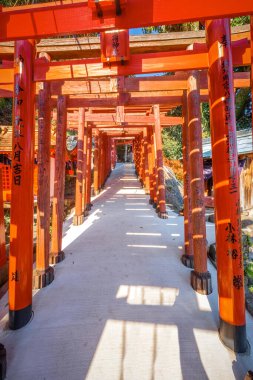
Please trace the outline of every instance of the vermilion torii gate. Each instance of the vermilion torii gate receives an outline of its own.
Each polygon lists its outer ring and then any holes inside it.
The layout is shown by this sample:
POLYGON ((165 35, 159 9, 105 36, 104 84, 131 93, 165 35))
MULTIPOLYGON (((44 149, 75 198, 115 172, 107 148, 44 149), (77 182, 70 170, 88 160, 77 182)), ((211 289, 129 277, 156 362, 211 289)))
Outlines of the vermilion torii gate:
POLYGON ((183 0, 178 4, 171 4, 169 8, 166 0, 152 0, 148 1, 142 0, 121 0, 116 2, 122 7, 121 12, 117 12, 115 2, 111 0, 100 0, 99 2, 103 13, 98 14, 94 0, 82 2, 77 1, 65 1, 55 5, 48 3, 37 5, 9 8, 3 8, 0 17, 0 41, 34 38, 35 39, 57 35, 98 32, 105 30, 137 28, 146 26, 170 24, 202 20, 253 14, 253 6, 250 0, 246 0, 240 5, 237 0, 225 0, 221 3, 219 0, 215 0, 211 3, 207 3, 204 10, 200 0, 194 0, 189 8, 188 0, 183 0))
MULTIPOLYGON (((99 3, 99 10, 93 0, 86 2, 66 2, 58 5, 46 4, 35 6, 4 8, 0 11, 0 41, 18 40, 15 44, 14 69, 3 63, 0 73, 4 77, 2 91, 10 91, 10 84, 14 82, 13 155, 13 166, 9 296, 10 312, 10 327, 16 329, 25 325, 30 319, 32 310, 32 228, 33 202, 32 190, 33 156, 33 132, 35 97, 35 82, 45 82, 84 79, 91 77, 120 76, 143 73, 185 70, 208 70, 208 84, 211 109, 211 126, 213 153, 216 217, 216 230, 220 316, 220 336, 224 343, 236 352, 245 352, 247 348, 245 317, 243 274, 239 210, 238 168, 236 144, 234 99, 233 66, 252 65, 252 49, 248 40, 231 43, 228 19, 213 19, 253 13, 253 4, 251 0, 246 0, 241 4, 236 0, 213 1, 202 8, 198 0, 192 1, 190 8, 187 0, 182 0, 179 5, 169 7, 166 0, 138 0, 118 1, 115 9, 115 2, 104 0, 99 3), (137 27, 198 20, 206 20, 207 45, 196 46, 191 50, 178 53, 172 52, 131 56, 131 61, 123 66, 115 64, 105 65, 98 60, 85 60, 50 62, 43 59, 35 60, 35 39, 54 35, 100 31, 108 29, 137 27), (224 208, 223 199, 229 200, 224 208), (20 196, 22 200, 22 211, 20 207, 20 196), (24 220, 23 209, 26 215, 24 220)), ((124 129, 129 127, 130 137, 134 137, 134 153, 137 171, 145 186, 147 166, 149 170, 149 184, 152 196, 151 201, 159 205, 160 216, 165 217, 164 185, 162 175, 162 165, 160 131, 163 118, 159 110, 159 104, 168 105, 168 109, 183 102, 186 108, 185 93, 187 88, 187 109, 184 113, 184 131, 185 161, 190 156, 189 163, 184 162, 186 170, 190 169, 189 190, 186 217, 188 221, 185 240, 190 243, 187 255, 195 257, 185 263, 195 264, 191 279, 192 287, 200 293, 209 294, 211 290, 211 280, 206 268, 205 237, 202 220, 204 211, 202 178, 198 167, 201 156, 200 116, 197 109, 203 95, 207 99, 207 93, 201 95, 198 75, 194 72, 187 74, 189 84, 182 91, 163 100, 164 95, 159 94, 149 110, 153 115, 132 116, 118 108, 124 118, 115 121, 124 129), (133 128, 134 118, 143 127, 133 128), (148 155, 148 166, 144 157, 148 155)), ((51 254, 52 262, 57 262, 64 258, 61 246, 63 175, 62 143, 67 126, 67 108, 112 106, 111 100, 89 99, 65 95, 57 92, 59 152, 56 161, 56 180, 54 206, 58 216, 55 226, 56 235, 52 241, 53 250, 51 254)), ((112 137, 124 136, 123 131, 106 135, 99 131, 95 138, 95 175, 97 189, 102 186, 111 168, 112 137)), ((112 115, 100 116, 91 113, 81 117, 79 125, 93 123, 92 128, 107 130, 108 126, 114 128, 112 115)), ((121 99, 122 92, 115 100, 114 107, 135 106, 140 113, 140 106, 148 103, 140 95, 134 104, 135 95, 121 99)), ((87 143, 79 146, 85 157, 91 157, 91 135, 87 143)), ((78 179, 77 193, 81 194, 84 187, 88 204, 88 174, 85 186, 81 185, 83 178, 78 179)), ((83 174, 89 173, 91 163, 87 160, 83 174)), ((80 153, 79 171, 83 164, 80 153)), ((75 216, 80 216, 80 204, 75 216)), ((43 270, 48 271, 47 262, 43 270)), ((80 129, 79 140, 83 138, 80 129)))

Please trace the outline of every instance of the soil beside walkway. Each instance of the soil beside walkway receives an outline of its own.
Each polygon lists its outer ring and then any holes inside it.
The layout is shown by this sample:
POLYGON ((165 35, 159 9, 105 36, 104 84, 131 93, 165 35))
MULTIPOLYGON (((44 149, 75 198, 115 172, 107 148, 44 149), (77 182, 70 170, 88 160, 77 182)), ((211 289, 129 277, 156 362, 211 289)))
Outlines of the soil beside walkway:
MULTIPOLYGON (((218 338, 217 327, 218 316, 217 305, 216 272, 210 265, 214 290, 211 296, 201 296, 192 290, 189 283, 190 271, 180 263, 183 244, 183 218, 170 211, 168 220, 159 219, 135 176, 133 164, 118 165, 107 182, 105 190, 95 199, 92 212, 83 225, 74 228, 70 220, 65 223, 63 243, 66 259, 55 267, 55 280, 50 286, 35 293, 33 306, 34 318, 27 326, 17 331, 11 331, 6 328, 8 315, 7 295, 1 299, 1 329, 0 342, 6 346, 8 363, 7 380, 14 380, 186 380, 207 379, 218 380, 243 379, 248 368, 253 368, 253 356, 237 356, 224 347, 218 338)), ((247 329, 248 337, 253 347, 253 318, 247 315, 248 320, 247 329)), ((209 242, 214 242, 214 224, 206 223, 209 242)))

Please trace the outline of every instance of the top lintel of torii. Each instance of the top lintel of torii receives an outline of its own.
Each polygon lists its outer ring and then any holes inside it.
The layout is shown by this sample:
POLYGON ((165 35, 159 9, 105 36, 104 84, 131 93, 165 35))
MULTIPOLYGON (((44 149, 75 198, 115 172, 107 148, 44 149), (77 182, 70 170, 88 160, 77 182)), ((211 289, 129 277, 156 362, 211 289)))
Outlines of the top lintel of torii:
POLYGON ((0 7, 0 41, 6 41, 27 39, 31 38, 36 39, 69 34, 89 33, 100 32, 105 30, 138 28, 140 27, 179 23, 217 18, 232 17, 253 14, 253 0, 248 0, 239 1, 237 0, 214 0, 205 2, 203 7, 203 0, 182 0, 178 2, 167 0, 127 0, 126 4, 120 15, 116 15, 113 11, 104 13, 103 17, 99 17, 88 5, 88 1, 68 0, 63 0, 57 2, 34 5, 5 8, 0 7))

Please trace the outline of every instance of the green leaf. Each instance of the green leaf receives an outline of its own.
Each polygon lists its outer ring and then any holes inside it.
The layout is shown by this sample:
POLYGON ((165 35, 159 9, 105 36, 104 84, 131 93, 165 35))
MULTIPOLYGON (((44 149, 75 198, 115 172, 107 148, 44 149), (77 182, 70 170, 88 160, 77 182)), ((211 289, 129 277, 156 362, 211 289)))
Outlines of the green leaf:
POLYGON ((253 279, 253 262, 249 263, 248 263, 245 269, 245 273, 247 276, 248 277, 252 279, 253 279))

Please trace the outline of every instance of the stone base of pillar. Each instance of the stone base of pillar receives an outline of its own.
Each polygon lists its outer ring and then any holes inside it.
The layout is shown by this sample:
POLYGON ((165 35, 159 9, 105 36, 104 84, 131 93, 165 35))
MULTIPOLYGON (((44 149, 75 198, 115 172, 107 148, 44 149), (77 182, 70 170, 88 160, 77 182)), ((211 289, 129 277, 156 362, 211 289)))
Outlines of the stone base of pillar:
POLYGON ((54 268, 52 267, 48 267, 45 271, 34 270, 33 279, 33 288, 36 289, 40 289, 45 287, 49 285, 54 279, 54 268))
POLYGON ((49 263, 53 265, 59 263, 65 259, 65 255, 63 251, 61 251, 57 254, 51 254, 49 258, 49 263))
POLYGON ((6 350, 3 344, 0 344, 0 380, 4 380, 6 378, 7 366, 6 354, 6 350))
POLYGON ((154 200, 150 198, 149 200, 149 204, 152 205, 154 204, 154 200))
POLYGON ((94 192, 94 196, 95 196, 99 195, 100 191, 101 190, 97 190, 95 191, 94 192))
POLYGON ((192 269, 194 268, 194 256, 192 255, 184 254, 183 256, 182 254, 181 260, 184 266, 185 266, 192 269))
POLYGON ((158 211, 158 214, 159 218, 164 219, 168 219, 168 216, 167 212, 162 212, 158 211))
POLYGON ((73 224, 74 226, 78 226, 82 224, 83 224, 84 220, 84 215, 74 215, 73 218, 73 224))
POLYGON ((232 325, 229 323, 224 321, 220 318, 219 336, 223 344, 232 350, 236 353, 244 353, 249 352, 250 348, 249 344, 247 340, 246 331, 246 325, 238 326, 232 325))
POLYGON ((92 203, 88 203, 90 204, 86 204, 85 212, 86 211, 90 211, 93 205, 92 203))
POLYGON ((88 216, 89 215, 89 211, 85 209, 83 213, 84 218, 88 216))
POLYGON ((244 380, 252 380, 253 378, 253 371, 249 370, 245 376, 244 380))
POLYGON ((201 273, 194 271, 192 271, 191 274, 191 285, 194 290, 199 293, 205 295, 211 294, 212 292, 212 287, 211 276, 210 272, 201 273))
POLYGON ((22 309, 18 310, 9 310, 9 328, 12 330, 16 330, 21 328, 25 326, 31 319, 33 315, 32 308, 32 304, 27 306, 22 309))

